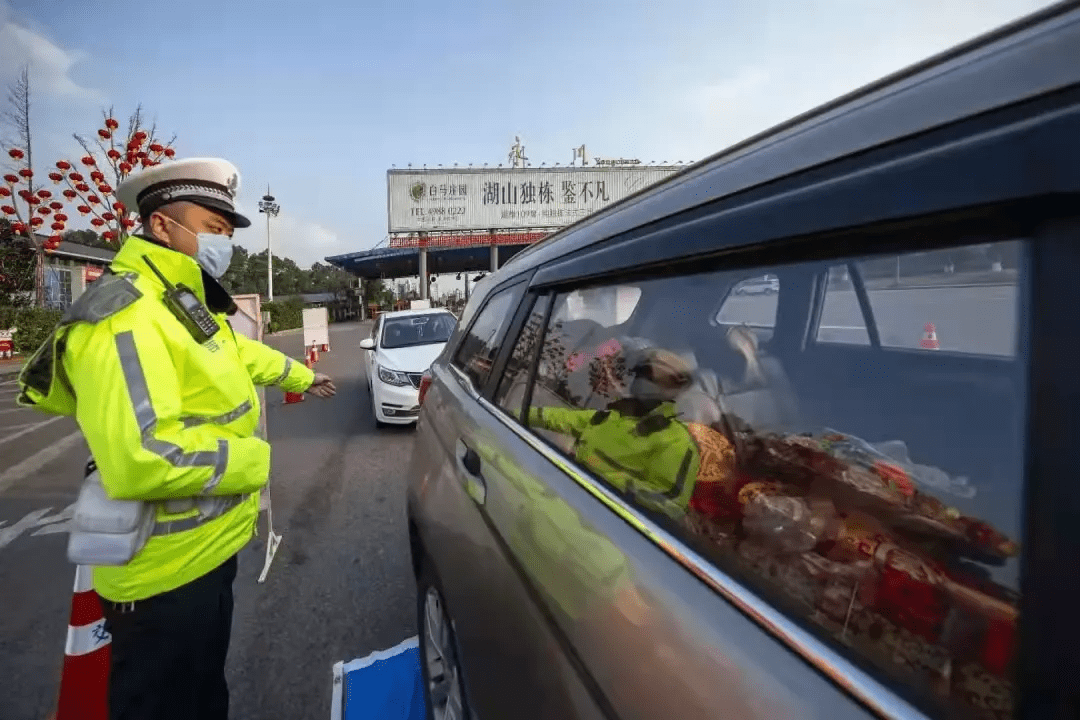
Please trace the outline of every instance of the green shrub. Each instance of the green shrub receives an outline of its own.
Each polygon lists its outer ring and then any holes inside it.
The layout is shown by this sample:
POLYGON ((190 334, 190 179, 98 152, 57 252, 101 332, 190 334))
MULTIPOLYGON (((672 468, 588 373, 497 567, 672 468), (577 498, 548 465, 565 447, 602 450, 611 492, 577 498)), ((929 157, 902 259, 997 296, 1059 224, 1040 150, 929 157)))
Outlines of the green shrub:
POLYGON ((38 349, 56 326, 64 313, 60 310, 33 308, 15 310, 14 325, 17 331, 13 338, 15 352, 28 356, 38 349))
POLYGON ((267 302, 262 305, 262 310, 270 314, 269 332, 273 333, 284 330, 302 327, 303 319, 303 301, 298 298, 291 298, 284 301, 267 302))

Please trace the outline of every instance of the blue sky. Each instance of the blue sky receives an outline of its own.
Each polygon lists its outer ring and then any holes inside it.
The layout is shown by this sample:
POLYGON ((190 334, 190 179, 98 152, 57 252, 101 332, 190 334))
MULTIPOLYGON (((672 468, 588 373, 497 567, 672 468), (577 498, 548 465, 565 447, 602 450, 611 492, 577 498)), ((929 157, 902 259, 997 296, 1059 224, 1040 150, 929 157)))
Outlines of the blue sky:
MULTIPOLYGON (((244 175, 241 202, 252 214, 268 182, 283 208, 276 222, 274 250, 305 266, 328 255, 371 248, 386 236, 386 170, 392 166, 504 162, 515 135, 520 135, 532 164, 570 161, 571 148, 585 143, 593 155, 661 161, 697 160, 830 98, 1050 3, 1043 0, 737 0, 667 0, 663 3, 569 0, 517 3, 416 0, 405 2, 190 0, 184 3, 122 0, 0 0, 0 81, 6 86, 24 62, 32 62, 39 158, 76 157, 71 131, 91 133, 99 126, 101 108, 113 105, 123 117, 140 101, 164 130, 177 133, 177 156, 221 156, 233 161, 244 175)), ((254 250, 266 247, 263 225, 259 223, 236 239, 254 250)))

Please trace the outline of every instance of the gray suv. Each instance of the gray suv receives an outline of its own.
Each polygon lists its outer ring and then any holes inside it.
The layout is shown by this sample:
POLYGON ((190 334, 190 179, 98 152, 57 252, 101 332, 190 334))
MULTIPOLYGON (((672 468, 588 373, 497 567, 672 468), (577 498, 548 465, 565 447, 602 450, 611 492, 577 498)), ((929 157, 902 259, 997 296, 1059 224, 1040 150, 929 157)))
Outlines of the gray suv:
POLYGON ((714 156, 524 250, 478 286, 445 350, 425 377, 408 493, 408 521, 417 583, 422 663, 432 718, 530 719, 1021 718, 1076 717, 1080 703, 1080 481, 1080 377, 1076 364, 1080 338, 1080 8, 1061 4, 870 86, 714 156), (776 293, 740 293, 740 282, 775 277, 776 293))

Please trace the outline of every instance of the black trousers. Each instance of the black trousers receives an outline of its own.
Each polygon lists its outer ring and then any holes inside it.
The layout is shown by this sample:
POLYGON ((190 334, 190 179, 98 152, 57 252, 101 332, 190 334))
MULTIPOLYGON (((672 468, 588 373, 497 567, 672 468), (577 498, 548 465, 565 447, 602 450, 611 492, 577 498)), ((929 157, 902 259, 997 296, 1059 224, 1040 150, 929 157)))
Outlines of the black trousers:
POLYGON ((215 570, 175 590, 133 604, 115 604, 103 599, 106 628, 112 635, 109 689, 109 720, 227 720, 229 697, 225 674, 225 665, 230 639, 233 608, 232 586, 237 572, 237 558, 233 556, 215 570))

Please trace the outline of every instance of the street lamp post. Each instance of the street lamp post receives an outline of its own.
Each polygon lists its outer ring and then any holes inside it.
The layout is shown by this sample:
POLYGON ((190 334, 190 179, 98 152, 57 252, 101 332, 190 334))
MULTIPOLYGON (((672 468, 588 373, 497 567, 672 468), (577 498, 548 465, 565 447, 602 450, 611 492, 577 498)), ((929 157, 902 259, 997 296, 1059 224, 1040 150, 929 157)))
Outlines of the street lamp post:
POLYGON ((275 202, 275 198, 270 193, 270 189, 268 185, 267 194, 263 196, 258 205, 259 212, 267 214, 267 241, 268 255, 267 259, 268 263, 268 302, 273 302, 272 260, 272 253, 270 223, 270 218, 277 216, 280 210, 279 204, 275 202))

